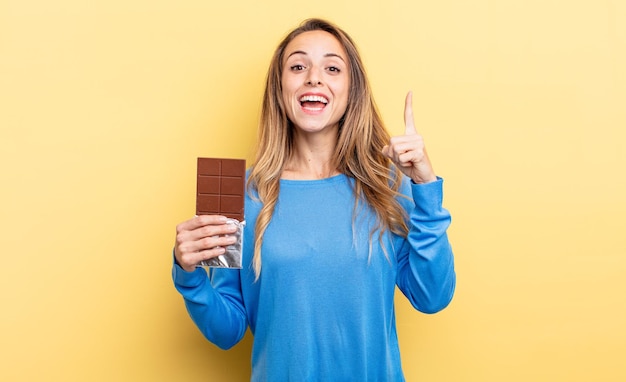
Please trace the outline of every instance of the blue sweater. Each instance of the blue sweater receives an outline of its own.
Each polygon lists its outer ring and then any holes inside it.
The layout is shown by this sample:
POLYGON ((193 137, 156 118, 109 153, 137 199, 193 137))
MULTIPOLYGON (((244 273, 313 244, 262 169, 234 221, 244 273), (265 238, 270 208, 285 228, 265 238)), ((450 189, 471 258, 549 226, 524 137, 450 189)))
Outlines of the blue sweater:
POLYGON ((405 177, 400 191, 409 197, 398 199, 410 214, 410 232, 407 239, 387 232, 380 241, 377 230, 372 237, 370 232, 377 227, 373 211, 362 204, 354 215, 353 181, 343 174, 326 179, 306 181, 281 180, 279 198, 272 220, 265 233, 262 251, 262 272, 259 280, 255 282, 252 267, 254 228, 261 204, 248 196, 245 201, 246 226, 244 232, 243 270, 211 269, 210 282, 204 267, 188 273, 174 264, 173 277, 176 288, 183 295, 189 314, 206 338, 223 349, 230 348, 242 339, 248 325, 254 335, 251 381, 404 381, 395 324, 394 293, 396 285, 418 311, 433 313, 445 308, 453 297, 456 279, 452 252, 446 233, 451 217, 442 206, 442 180, 422 185, 413 184, 405 177))

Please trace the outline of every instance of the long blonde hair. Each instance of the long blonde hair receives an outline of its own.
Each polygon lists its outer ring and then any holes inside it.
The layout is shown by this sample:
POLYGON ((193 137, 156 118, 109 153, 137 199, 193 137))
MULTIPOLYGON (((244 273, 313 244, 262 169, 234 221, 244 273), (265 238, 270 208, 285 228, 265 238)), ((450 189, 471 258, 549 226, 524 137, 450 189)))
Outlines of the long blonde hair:
POLYGON ((350 87, 346 112, 340 121, 337 143, 333 156, 333 168, 354 179, 355 211, 360 199, 364 200, 375 212, 381 225, 380 236, 388 230, 396 234, 406 236, 408 231, 405 219, 405 212, 396 199, 402 176, 397 169, 390 167, 390 162, 380 151, 389 141, 390 137, 385 128, 374 101, 362 61, 353 40, 341 29, 329 22, 319 19, 308 19, 286 36, 278 46, 272 58, 267 75, 259 126, 259 137, 255 161, 251 169, 248 180, 248 189, 256 191, 262 207, 256 220, 253 263, 255 274, 258 280, 261 270, 261 248, 265 231, 271 220, 278 197, 281 176, 286 162, 293 153, 293 126, 287 117, 282 96, 281 78, 283 69, 283 57, 286 46, 296 37, 305 32, 321 30, 330 33, 341 43, 348 56, 350 75, 350 87))

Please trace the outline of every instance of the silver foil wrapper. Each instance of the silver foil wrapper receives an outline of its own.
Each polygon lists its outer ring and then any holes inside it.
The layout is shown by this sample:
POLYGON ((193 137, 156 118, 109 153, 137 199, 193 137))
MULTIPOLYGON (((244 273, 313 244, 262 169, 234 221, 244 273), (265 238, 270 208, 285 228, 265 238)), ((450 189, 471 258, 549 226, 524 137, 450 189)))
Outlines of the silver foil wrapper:
POLYGON ((202 261, 200 265, 209 267, 222 268, 228 268, 241 269, 242 267, 243 234, 243 230, 246 222, 240 222, 235 219, 228 219, 227 224, 233 224, 237 225, 237 231, 233 234, 226 236, 236 236, 237 240, 235 243, 230 245, 225 248, 225 253, 217 257, 202 261))

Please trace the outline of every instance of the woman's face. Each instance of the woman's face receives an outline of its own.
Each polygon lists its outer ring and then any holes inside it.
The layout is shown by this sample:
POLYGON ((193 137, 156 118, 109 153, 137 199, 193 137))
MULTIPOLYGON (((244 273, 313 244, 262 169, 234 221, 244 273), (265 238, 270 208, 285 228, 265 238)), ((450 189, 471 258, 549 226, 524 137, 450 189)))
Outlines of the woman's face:
POLYGON ((322 31, 311 31, 302 33, 293 39, 285 48, 283 60, 282 86, 283 98, 288 118, 299 129, 304 132, 313 133, 338 126, 339 121, 346 111, 350 81, 349 67, 347 54, 338 40, 328 32, 322 31))

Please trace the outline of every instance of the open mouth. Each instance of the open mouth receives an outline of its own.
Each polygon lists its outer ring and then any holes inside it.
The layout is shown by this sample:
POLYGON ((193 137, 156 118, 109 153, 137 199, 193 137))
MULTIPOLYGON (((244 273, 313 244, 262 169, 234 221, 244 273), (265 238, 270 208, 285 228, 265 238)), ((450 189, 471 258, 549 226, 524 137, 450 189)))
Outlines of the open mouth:
POLYGON ((299 100, 302 107, 304 109, 315 111, 322 110, 328 103, 328 99, 322 96, 316 95, 304 95, 299 100))

